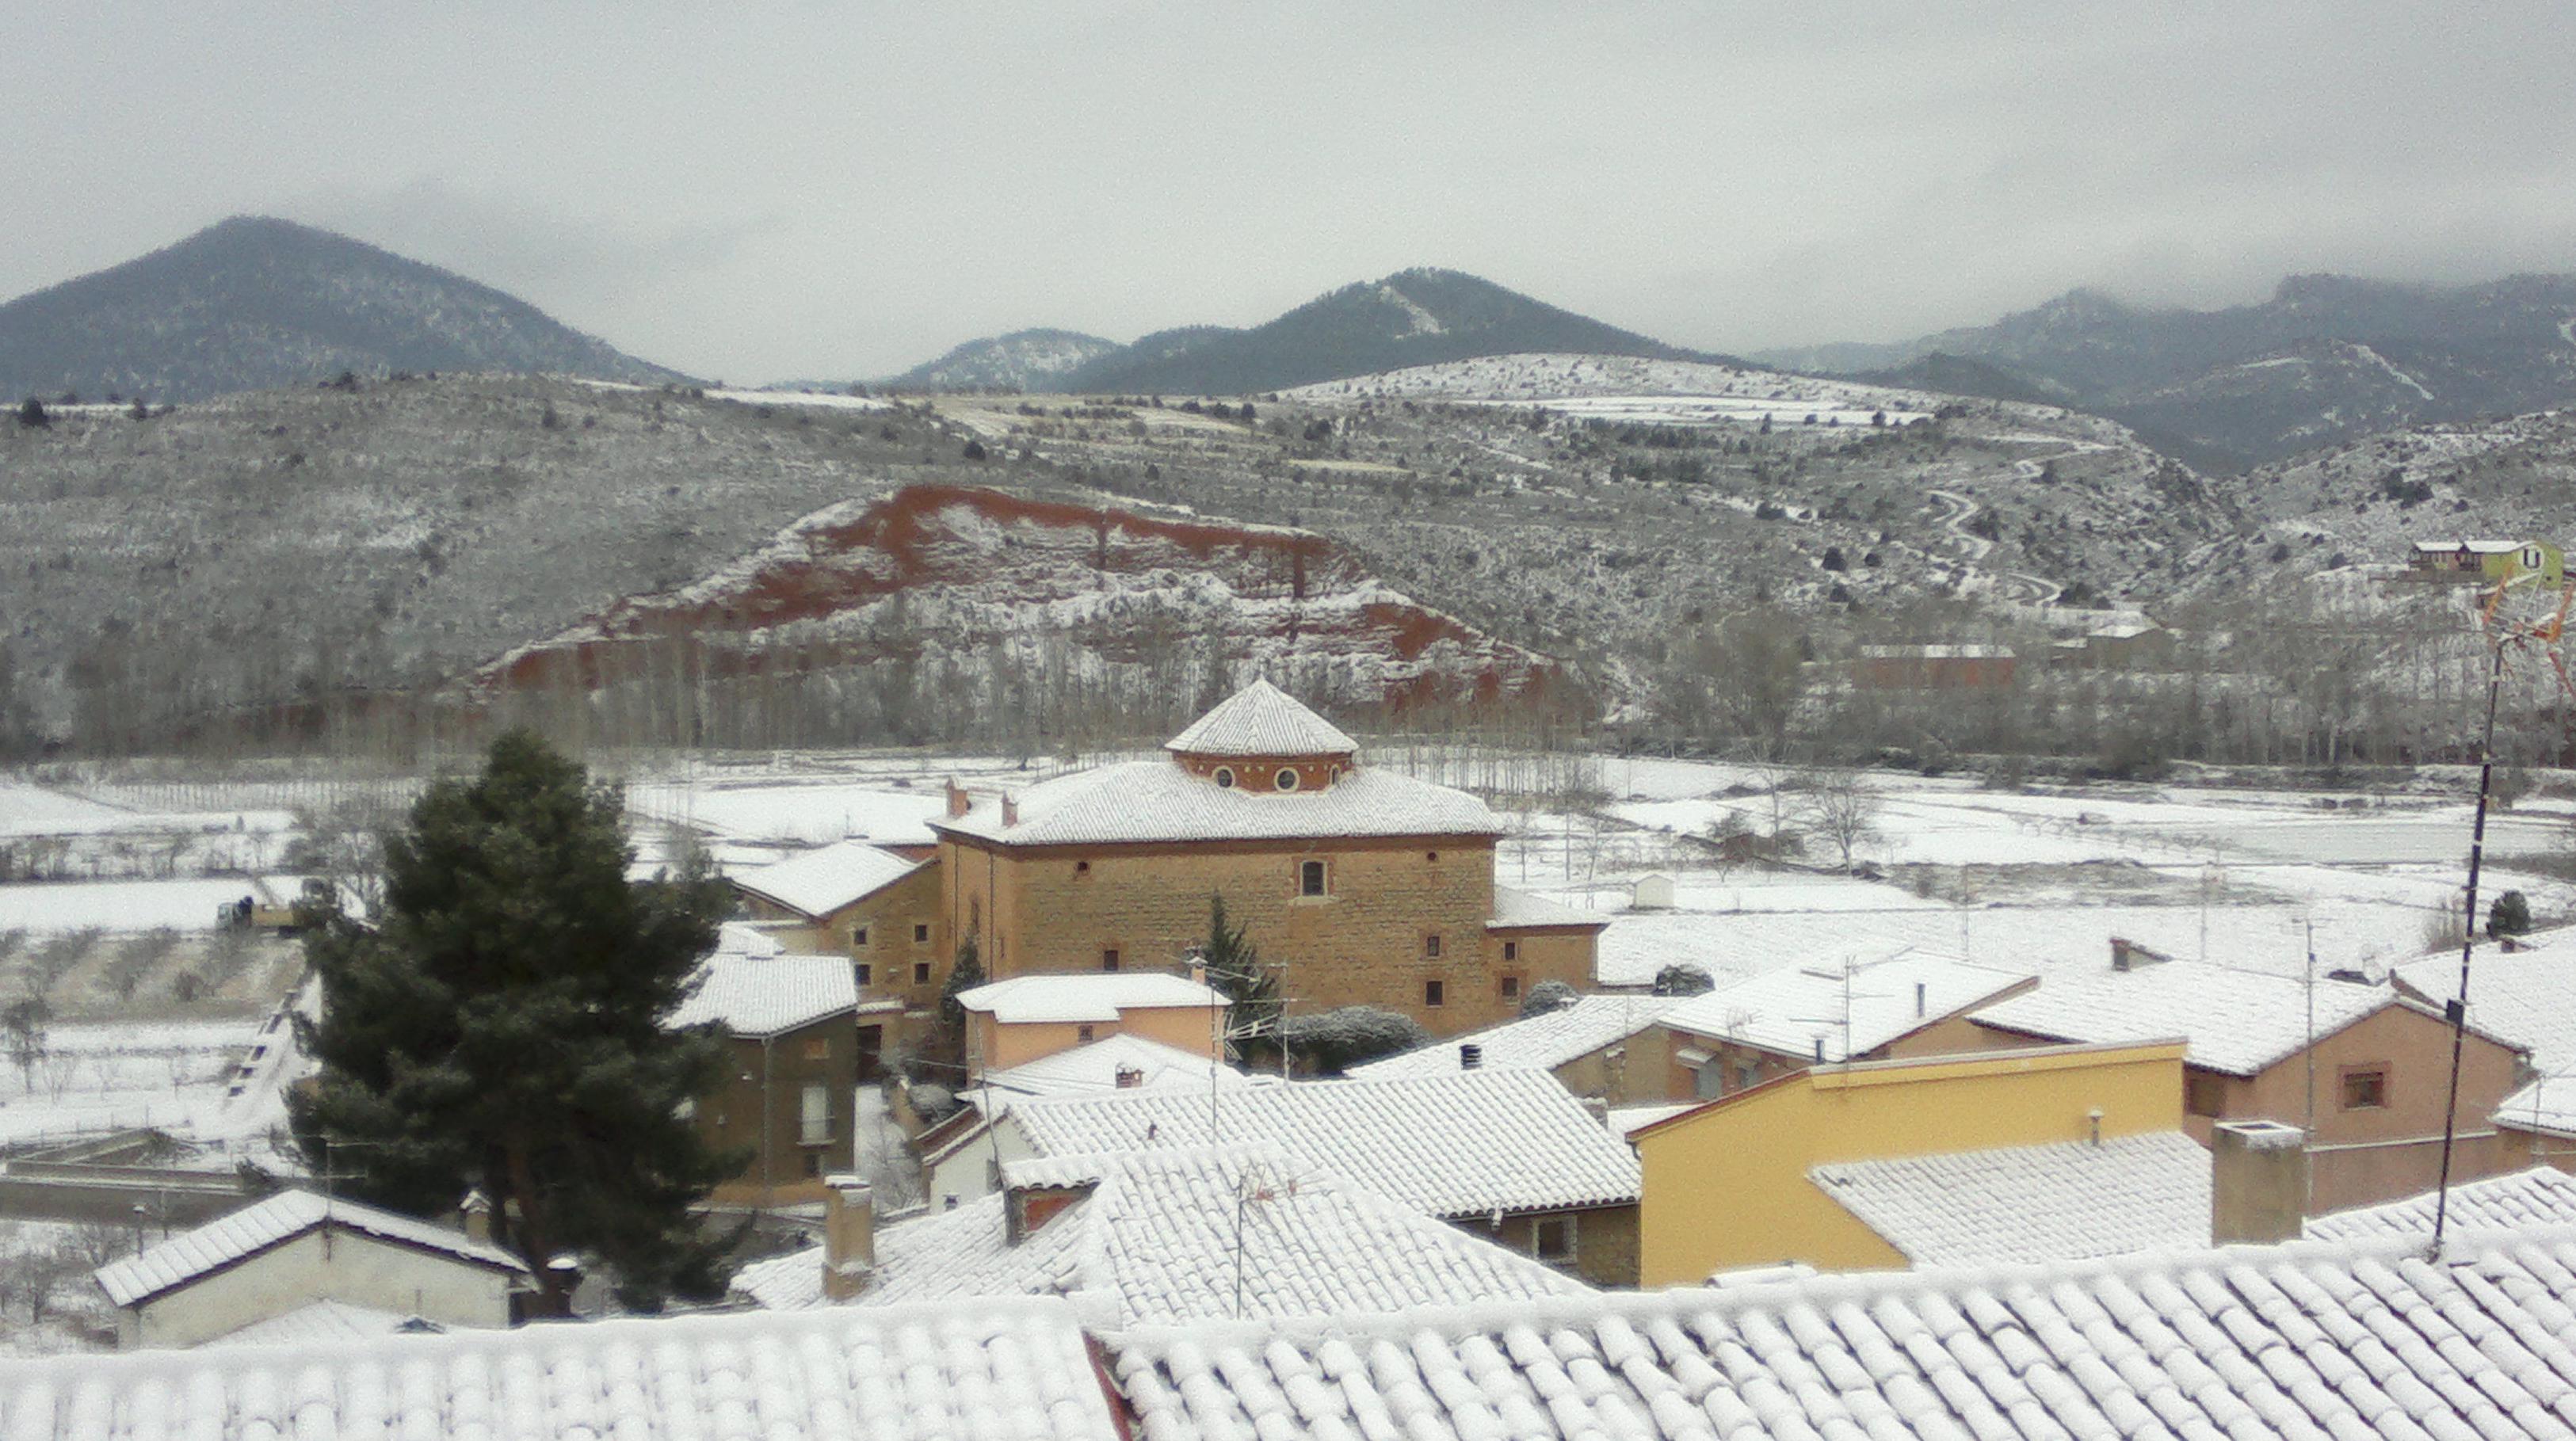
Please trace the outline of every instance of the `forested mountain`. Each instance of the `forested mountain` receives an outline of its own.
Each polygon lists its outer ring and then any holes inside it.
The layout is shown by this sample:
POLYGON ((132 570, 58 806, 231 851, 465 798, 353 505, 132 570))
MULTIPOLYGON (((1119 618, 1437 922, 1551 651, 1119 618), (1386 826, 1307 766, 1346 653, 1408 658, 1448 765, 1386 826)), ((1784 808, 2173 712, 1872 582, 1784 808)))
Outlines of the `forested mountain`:
POLYGON ((0 395, 183 402, 234 392, 302 384, 338 376, 440 371, 544 372, 637 382, 675 380, 678 374, 631 357, 555 321, 530 304, 472 280, 332 233, 270 217, 230 218, 163 250, 0 304, 0 395))
POLYGON ((2211 311, 2136 306, 2083 289, 1985 326, 1947 331, 1896 345, 1836 345, 1766 352, 1761 359, 1791 368, 1881 376, 1936 354, 1978 360, 2063 403, 2118 419, 2170 453, 2204 467, 2232 470, 2423 421, 2455 421, 2548 408, 2576 397, 2576 276, 2523 276, 2457 287, 2388 283, 2327 274, 2286 278, 2264 302, 2211 311))
POLYGON ((1043 391, 1080 366, 1122 349, 1116 342, 1074 331, 1040 328, 966 342, 934 360, 882 382, 888 388, 917 391, 969 391, 974 390, 1043 391))

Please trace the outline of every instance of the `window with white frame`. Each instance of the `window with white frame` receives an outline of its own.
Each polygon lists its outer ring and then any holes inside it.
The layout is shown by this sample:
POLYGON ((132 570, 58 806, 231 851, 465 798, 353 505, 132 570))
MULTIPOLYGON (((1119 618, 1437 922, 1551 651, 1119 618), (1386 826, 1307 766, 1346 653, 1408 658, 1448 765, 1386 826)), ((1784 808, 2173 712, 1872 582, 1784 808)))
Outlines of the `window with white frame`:
POLYGON ((807 1145, 825 1144, 830 1140, 829 1088, 821 1084, 811 1084, 802 1088, 800 1103, 800 1143, 807 1145))

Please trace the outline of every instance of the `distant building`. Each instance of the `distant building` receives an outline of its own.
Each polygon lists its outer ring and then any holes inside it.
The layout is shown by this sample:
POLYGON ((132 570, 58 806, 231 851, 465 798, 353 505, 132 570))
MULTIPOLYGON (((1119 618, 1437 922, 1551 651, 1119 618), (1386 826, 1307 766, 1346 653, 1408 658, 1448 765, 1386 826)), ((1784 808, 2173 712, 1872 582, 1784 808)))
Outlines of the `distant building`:
POLYGON ((309 1191, 289 1189, 97 1270, 96 1280, 116 1309, 120 1348, 190 1347, 259 1328, 264 1338, 280 1342, 450 1327, 499 1328, 513 1324, 513 1298, 534 1285, 525 1262, 487 1240, 488 1204, 472 1197, 466 1207, 467 1232, 309 1191))
POLYGON ((1864 645, 1849 667, 1854 684, 1864 689, 1883 690, 1907 689, 1980 690, 2008 688, 2015 682, 2019 660, 2009 647, 1965 644, 1941 645, 1864 645))
POLYGON ((849 962, 836 956, 789 953, 751 927, 728 923, 718 950, 702 965, 699 988, 672 1017, 673 1027, 713 1024, 730 1038, 733 1071, 718 1092, 695 1099, 691 1114, 701 1135, 716 1148, 748 1148, 751 1156, 741 1176, 716 1187, 718 1204, 764 1206, 820 1202, 824 1176, 849 1169, 855 1156, 857 1088, 861 1067, 858 1021, 861 1007, 849 962))
POLYGON ((1361 1080, 1443 1075, 1482 1069, 1546 1070, 1575 1095, 1617 1106, 1665 1095, 1664 1048, 1661 1044, 1631 1045, 1651 1033, 1661 1019, 1684 1001, 1677 997, 1620 994, 1583 996, 1570 1004, 1539 1015, 1433 1043, 1423 1048, 1354 1067, 1349 1074, 1361 1080))
POLYGON ((1813 1065, 1939 1054, 1978 1047, 1978 1038, 1962 1017, 1975 1009, 2030 989, 2037 982, 2029 975, 1908 949, 1873 959, 1775 970, 1690 998, 1667 1012, 1632 1050, 1645 1074, 1659 1077, 1660 1091, 1639 1090, 1631 1099, 1708 1100, 1746 1090, 1813 1065))
POLYGON ((2542 540, 2442 540, 2415 541, 2408 556, 2407 577, 2436 583, 2493 584, 2512 576, 2537 575, 2539 585, 2554 588, 2563 584, 2563 555, 2558 545, 2542 540))
POLYGON ((788 951, 846 956, 860 997, 873 1007, 859 1025, 860 1077, 873 1080, 887 1047, 929 1023, 950 965, 939 938, 939 879, 936 867, 915 856, 864 841, 844 841, 728 876, 746 916, 788 951))
POLYGON ((966 1015, 966 1066, 969 1081, 1119 1035, 1134 1036, 1213 1060, 1223 1060, 1222 1028, 1229 1001, 1224 993, 1183 975, 1137 972, 1023 976, 962 991, 957 998, 966 1015))
MULTIPOLYGON (((2431 1189, 2439 1169, 2453 1033, 2440 1011, 2386 986, 2283 976, 2158 957, 2141 947, 2118 948, 2113 965, 2099 970, 2052 969, 2034 989, 1979 1009, 1970 1018, 1987 1047, 2066 1042, 2121 1044, 2174 1035, 2187 1039, 2183 1126, 2204 1143, 2221 1122, 2263 1119, 2312 1132, 2311 1211, 2322 1212, 2388 1200, 2431 1189)), ((2491 1115, 2518 1082, 2525 1052, 2491 1033, 2472 1028, 2462 1054, 2453 1179, 2481 1177, 2529 1164, 2479 1119, 2491 1115)))

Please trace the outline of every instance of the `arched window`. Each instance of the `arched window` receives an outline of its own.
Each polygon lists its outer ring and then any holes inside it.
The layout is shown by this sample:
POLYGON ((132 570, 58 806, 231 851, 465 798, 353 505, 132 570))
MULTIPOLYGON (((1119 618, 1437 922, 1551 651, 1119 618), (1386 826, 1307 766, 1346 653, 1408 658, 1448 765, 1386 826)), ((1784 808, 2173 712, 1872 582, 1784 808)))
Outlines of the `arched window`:
POLYGON ((1214 771, 1213 778, 1216 785, 1220 788, 1233 789, 1235 782, 1235 777, 1231 768, 1221 766, 1214 771))
POLYGON ((1300 781, 1299 773, 1293 767, 1282 767, 1277 773, 1275 779, 1276 789, 1283 791, 1292 791, 1298 788, 1300 781))

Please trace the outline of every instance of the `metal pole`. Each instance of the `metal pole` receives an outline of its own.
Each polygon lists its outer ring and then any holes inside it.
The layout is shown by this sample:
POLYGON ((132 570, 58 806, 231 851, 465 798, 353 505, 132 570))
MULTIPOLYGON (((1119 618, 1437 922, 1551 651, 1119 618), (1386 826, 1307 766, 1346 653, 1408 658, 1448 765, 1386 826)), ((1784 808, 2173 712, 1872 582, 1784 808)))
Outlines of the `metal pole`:
POLYGON ((2446 1227, 2448 1193, 2456 1139, 2456 1120, 2470 970, 2476 930, 2477 905, 2484 836, 2493 775, 2493 742, 2503 662, 2503 647, 2500 640, 2494 645, 2481 747, 2480 777, 2465 898, 2464 937, 2461 954, 2459 992, 2446 1008, 2452 1027, 2452 1048, 2432 1245, 2433 1254, 2438 1256, 2446 1227))

